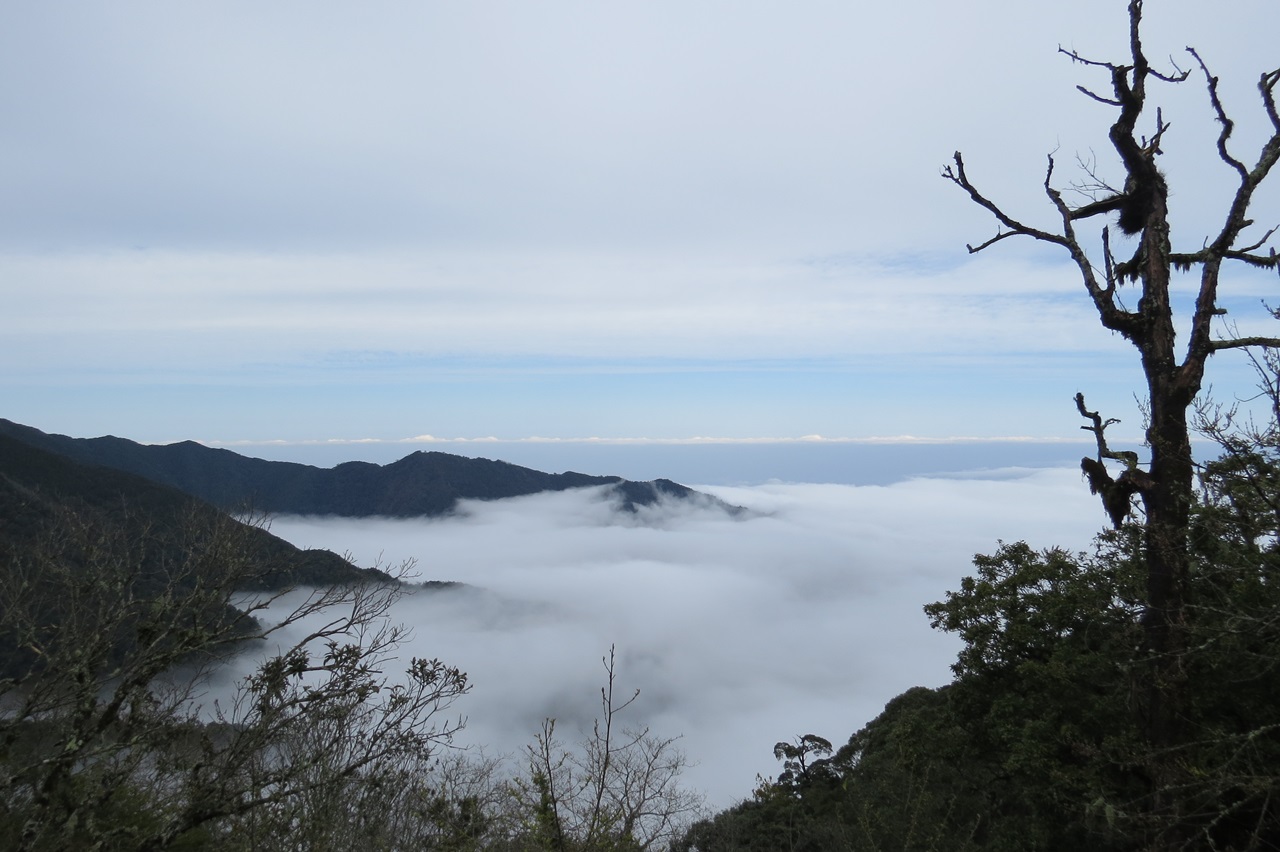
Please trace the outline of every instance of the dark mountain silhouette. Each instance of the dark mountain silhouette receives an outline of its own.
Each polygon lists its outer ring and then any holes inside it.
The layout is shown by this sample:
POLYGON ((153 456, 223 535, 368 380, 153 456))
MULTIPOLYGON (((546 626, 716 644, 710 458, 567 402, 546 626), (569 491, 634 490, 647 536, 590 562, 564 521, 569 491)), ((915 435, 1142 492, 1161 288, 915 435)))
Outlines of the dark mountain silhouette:
POLYGON ((222 510, 183 492, 119 470, 79 462, 0 433, 0 552, 19 553, 71 518, 77 524, 117 531, 129 540, 146 543, 150 557, 158 563, 173 559, 179 542, 191 539, 191 530, 220 528, 221 533, 234 535, 243 551, 252 555, 260 570, 252 571, 260 588, 277 588, 297 584, 318 585, 357 581, 373 578, 386 579, 386 574, 361 570, 327 550, 302 550, 256 526, 230 521, 222 510))
POLYGON ((116 665, 143 641, 149 611, 162 606, 178 624, 216 631, 221 624, 232 636, 250 633, 257 624, 231 603, 236 591, 277 590, 297 585, 322 586, 366 581, 389 582, 393 579, 381 571, 359 569, 329 551, 299 549, 255 526, 234 520, 220 509, 177 490, 119 470, 79 462, 0 434, 0 608, 0 677, 19 677, 41 669, 47 653, 67 642, 92 640, 108 643, 103 665, 116 665), (115 601, 121 610, 102 609, 105 601, 115 601), (76 627, 64 635, 62 626, 70 620, 76 627))
POLYGON ((595 476, 574 472, 546 473, 500 461, 468 458, 439 452, 416 452, 386 466, 353 461, 328 469, 293 463, 256 459, 189 441, 162 446, 145 445, 113 436, 85 439, 50 434, 0 418, 0 434, 80 462, 125 471, 180 490, 227 510, 251 510, 266 513, 396 517, 437 516, 451 512, 462 499, 490 500, 592 486, 608 486, 625 512, 669 498, 712 502, 735 514, 739 509, 666 479, 635 483, 615 476, 595 476))

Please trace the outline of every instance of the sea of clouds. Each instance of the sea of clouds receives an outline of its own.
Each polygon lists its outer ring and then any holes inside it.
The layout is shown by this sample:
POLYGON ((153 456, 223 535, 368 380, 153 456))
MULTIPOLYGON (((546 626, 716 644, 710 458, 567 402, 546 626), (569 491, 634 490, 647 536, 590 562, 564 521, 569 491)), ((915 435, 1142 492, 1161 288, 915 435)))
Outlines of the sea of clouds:
POLYGON ((399 601, 391 617, 413 629, 402 656, 437 657, 468 672, 474 690, 454 707, 468 719, 460 743, 483 745, 490 754, 518 754, 548 716, 558 719, 558 733, 586 732, 599 709, 604 655, 616 644, 619 695, 641 692, 622 720, 680 741, 695 766, 684 777, 718 808, 750 794, 757 774, 776 775, 773 743, 811 732, 840 743, 879 713, 889 699, 911 686, 947 683, 958 642, 930 628, 921 606, 944 597, 970 569, 973 553, 994 551, 999 539, 1087 550, 1103 516, 1075 469, 1006 469, 965 477, 909 480, 882 486, 775 483, 744 487, 706 486, 701 489, 750 511, 734 517, 711 505, 669 502, 632 514, 621 512, 598 488, 463 505, 454 516, 437 519, 356 519, 285 516, 274 519, 271 531, 301 546, 330 548, 367 565, 415 560, 420 580, 459 580, 465 588, 417 591, 399 601))

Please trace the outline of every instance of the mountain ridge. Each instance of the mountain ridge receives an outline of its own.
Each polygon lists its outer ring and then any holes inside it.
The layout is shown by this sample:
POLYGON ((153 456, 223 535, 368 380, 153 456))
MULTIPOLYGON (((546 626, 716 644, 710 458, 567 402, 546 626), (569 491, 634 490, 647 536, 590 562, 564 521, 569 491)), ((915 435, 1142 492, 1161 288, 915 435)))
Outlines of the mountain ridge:
MULTIPOLYGON (((26 443, 0 431, 0 548, 15 547, 19 551, 66 514, 129 531, 131 537, 159 542, 157 553, 163 554, 182 525, 212 526, 225 514, 218 508, 179 489, 103 465, 90 465, 26 443)), ((302 550, 254 525, 229 522, 246 544, 270 570, 259 576, 266 588, 279 588, 298 583, 325 584, 391 579, 382 572, 356 568, 343 558, 326 550, 302 550)))
POLYGON ((329 468, 260 459, 187 441, 164 445, 146 445, 115 436, 80 438, 48 433, 0 417, 0 434, 78 462, 124 471, 176 489, 226 510, 284 514, 403 517, 439 516, 451 513, 461 500, 491 500, 604 485, 623 511, 633 512, 666 499, 710 501, 732 515, 742 510, 665 478, 641 483, 616 476, 599 476, 576 472, 548 473, 498 460, 465 457, 434 451, 416 451, 384 466, 355 460, 329 468))

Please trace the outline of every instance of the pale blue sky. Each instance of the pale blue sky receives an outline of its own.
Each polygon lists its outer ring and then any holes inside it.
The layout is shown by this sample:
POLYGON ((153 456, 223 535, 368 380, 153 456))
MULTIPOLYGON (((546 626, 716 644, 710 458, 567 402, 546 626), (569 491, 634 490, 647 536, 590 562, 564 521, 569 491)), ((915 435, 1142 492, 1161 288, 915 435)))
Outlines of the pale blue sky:
MULTIPOLYGON (((1077 153, 1118 174, 1104 143, 1110 111, 1073 91, 1076 83, 1105 86, 1103 76, 1055 54, 1059 43, 1100 58, 1123 59, 1124 2, 1037 4, 923 2, 869 10, 842 1, 593 3, 7 3, 0 15, 0 386, 1 416, 68 435, 221 442, 439 438, 799 438, 1079 436, 1072 396, 1078 390, 1137 435, 1139 374, 1131 351, 1097 325, 1074 273, 1057 254, 1010 242, 970 259, 963 245, 990 237, 994 224, 937 175, 956 147, 964 150, 972 176, 1022 217, 1052 224, 1040 187, 1046 153, 1056 149, 1065 186, 1077 153)), ((1257 73, 1279 65, 1273 2, 1150 4, 1147 46, 1154 60, 1194 43, 1222 80, 1245 160, 1256 156, 1257 73)), ((1200 83, 1156 91, 1174 125, 1165 141, 1180 237, 1194 247, 1214 225, 1224 179, 1200 83)), ((1277 289, 1274 276, 1238 276, 1226 288, 1242 323, 1277 289)), ((1241 358, 1221 355, 1210 376, 1223 397, 1249 389, 1241 358)), ((1280 191, 1259 198, 1259 222, 1280 222, 1280 191)))

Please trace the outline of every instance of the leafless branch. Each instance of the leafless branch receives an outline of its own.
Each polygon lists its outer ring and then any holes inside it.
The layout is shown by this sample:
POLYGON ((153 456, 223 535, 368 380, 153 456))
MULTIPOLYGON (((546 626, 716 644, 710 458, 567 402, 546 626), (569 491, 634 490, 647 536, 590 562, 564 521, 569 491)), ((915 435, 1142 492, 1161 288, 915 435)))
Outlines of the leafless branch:
POLYGON ((1103 96, 1096 93, 1082 85, 1077 85, 1076 89, 1088 97, 1094 100, 1107 105, 1117 107, 1122 106, 1122 102, 1118 99, 1103 96))
POLYGON ((1193 47, 1186 47, 1187 51, 1195 59, 1204 75, 1210 102, 1221 128, 1216 144, 1220 158, 1234 169, 1243 180, 1247 178, 1248 171, 1243 163, 1230 154, 1227 145, 1234 129, 1234 121, 1228 117, 1218 94, 1218 85, 1219 79, 1211 74, 1206 64, 1198 52, 1193 47))
MULTIPOLYGON (((1240 259, 1246 259, 1242 257, 1237 257, 1237 254, 1241 255, 1253 252, 1265 245, 1280 227, 1280 226, 1269 228, 1258 241, 1248 246, 1240 248, 1237 252, 1229 253, 1228 256, 1240 259)), ((1275 250, 1273 249, 1268 259, 1274 263, 1276 256, 1275 250)))
POLYGON ((1210 347, 1213 352, 1234 349, 1253 348, 1254 347, 1268 349, 1280 348, 1280 338, 1254 336, 1250 337, 1211 341, 1210 347))
POLYGON ((1280 82, 1280 69, 1262 74, 1259 80, 1258 87, 1264 102, 1265 108, 1276 130, 1280 132, 1280 112, 1277 108, 1274 92, 1278 82, 1280 82))
POLYGON ((1138 462, 1136 453, 1125 451, 1118 452, 1110 450, 1106 442, 1105 429, 1122 421, 1113 417, 1104 421, 1098 412, 1087 410, 1083 393, 1077 393, 1074 399, 1078 410, 1081 416, 1089 420, 1092 425, 1080 426, 1081 430, 1088 431, 1094 434, 1096 442, 1099 460, 1106 459, 1121 461, 1128 465, 1134 465, 1138 462))
POLYGON ((1075 400, 1079 413, 1092 424, 1079 427, 1094 434, 1097 446, 1097 458, 1084 457, 1081 461, 1081 469, 1089 483, 1091 492, 1101 496, 1103 504, 1115 528, 1120 529, 1132 509, 1132 497, 1150 488, 1152 484, 1150 475, 1137 467, 1138 459, 1137 454, 1131 451, 1113 451, 1108 447, 1105 436, 1105 429, 1121 421, 1113 418, 1104 421, 1098 412, 1087 410, 1083 393, 1077 393, 1075 400), (1126 467, 1117 478, 1113 478, 1103 462, 1103 458, 1122 462, 1126 467))
MULTIPOLYGON (((969 246, 969 252, 974 253, 1009 236, 1023 235, 1047 242, 1064 245, 1066 241, 1062 236, 1036 229, 1010 217, 995 203, 982 194, 969 180, 961 153, 958 151, 953 154, 954 166, 944 166, 941 175, 966 191, 974 202, 990 212, 1009 232, 1000 234, 976 247, 969 246)), ((1049 174, 1053 169, 1053 158, 1049 157, 1049 174)))

